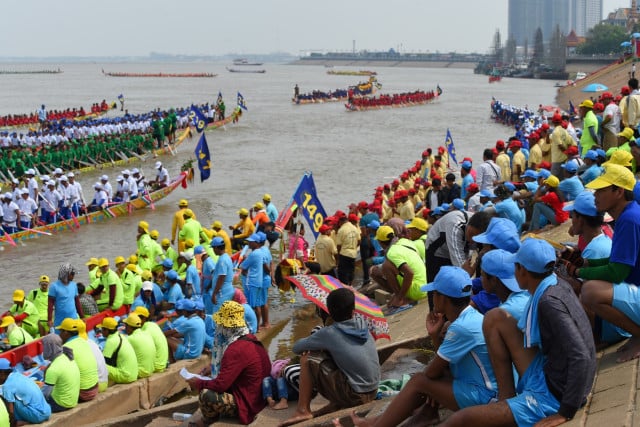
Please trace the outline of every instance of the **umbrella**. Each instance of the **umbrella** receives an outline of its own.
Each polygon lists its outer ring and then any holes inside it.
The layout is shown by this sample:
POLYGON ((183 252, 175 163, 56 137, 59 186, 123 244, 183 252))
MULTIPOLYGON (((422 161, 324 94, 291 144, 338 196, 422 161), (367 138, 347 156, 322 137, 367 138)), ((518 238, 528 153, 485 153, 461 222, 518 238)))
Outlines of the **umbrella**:
POLYGON ((634 38, 640 38, 640 33, 636 33, 638 32, 632 34, 633 39, 634 38))
POLYGON ((343 284, 337 279, 328 275, 301 275, 287 276, 286 279, 290 281, 299 288, 303 296, 307 299, 311 301, 327 313, 326 299, 329 293, 334 290, 340 288, 346 288, 352 291, 355 295, 355 312, 354 316, 362 318, 367 324, 370 332, 376 340, 382 338, 390 339, 388 324, 379 306, 373 302, 367 297, 354 289, 343 284))
POLYGON ((631 42, 627 41, 625 41, 620 44, 621 47, 630 47, 632 45, 631 42))
POLYGON ((586 86, 582 89, 582 92, 599 92, 608 90, 608 87, 602 84, 598 83, 593 83, 586 86))

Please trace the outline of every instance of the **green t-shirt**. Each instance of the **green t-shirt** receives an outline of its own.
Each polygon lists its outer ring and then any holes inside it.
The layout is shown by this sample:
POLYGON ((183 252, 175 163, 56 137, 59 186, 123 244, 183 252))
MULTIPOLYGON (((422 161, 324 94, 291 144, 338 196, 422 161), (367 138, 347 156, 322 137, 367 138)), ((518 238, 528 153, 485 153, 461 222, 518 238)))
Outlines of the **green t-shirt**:
POLYGON ((24 313, 27 313, 27 317, 22 321, 22 326, 28 332, 33 335, 38 335, 38 323, 40 319, 40 314, 38 308, 31 302, 25 299, 21 307, 16 304, 12 305, 9 311, 12 316, 15 317, 24 313))
POLYGON ((110 381, 117 383, 131 383, 137 379, 138 369, 136 354, 128 339, 119 333, 113 333, 107 338, 103 352, 107 366, 110 381), (117 360, 111 360, 118 346, 120 347, 117 356, 117 360))
POLYGON ((46 370, 44 380, 45 384, 53 386, 51 396, 56 403, 61 406, 67 408, 73 408, 78 404, 78 400, 80 389, 80 372, 78 366, 75 361, 71 360, 64 354, 57 356, 46 370))
POLYGON ((592 138, 589 128, 593 127, 595 134, 597 135, 599 130, 598 127, 598 120, 593 111, 590 111, 585 114, 583 121, 583 130, 582 134, 580 138, 580 142, 583 158, 586 154, 589 149, 598 142, 592 138))
POLYGON ((80 373, 80 390, 87 390, 95 386, 98 382, 98 369, 97 364, 90 346, 88 342, 77 336, 68 340, 64 345, 65 346, 73 350, 74 358, 80 373))
POLYGON ((156 322, 146 321, 141 329, 150 335, 153 341, 155 347, 154 368, 154 372, 163 372, 166 368, 169 358, 167 339, 159 326, 156 322))
POLYGON ((155 370, 155 344, 153 338, 148 333, 141 329, 136 329, 128 337, 129 342, 133 348, 135 353, 138 367, 138 371, 137 372, 138 378, 145 378, 150 376, 155 370))
POLYGON ((110 290, 110 286, 116 286, 116 291, 114 300, 112 305, 110 308, 113 310, 118 310, 122 306, 124 297, 123 287, 120 279, 115 271, 109 269, 107 273, 103 274, 100 278, 99 284, 103 285, 104 289, 100 297, 97 301, 98 306, 108 304, 109 300, 110 290))
POLYGON ((137 288, 141 288, 141 277, 129 270, 125 268, 125 269, 120 277, 123 289, 123 304, 132 304, 135 298, 135 293, 137 288))
POLYGON ((3 401, 0 400, 0 425, 3 426, 10 426, 10 419, 9 414, 5 405, 3 401))
POLYGON ((29 292, 26 298, 28 301, 32 302, 37 309, 39 313, 39 317, 40 321, 47 321, 48 315, 48 291, 44 292, 40 288, 34 289, 29 292))
POLYGON ((8 342, 11 347, 17 347, 31 342, 35 339, 24 329, 16 325, 8 334, 8 342))
MULTIPOLYGON (((421 291, 421 287, 427 283, 426 271, 426 267, 415 247, 414 243, 406 238, 400 239, 388 249, 386 258, 398 269, 404 264, 407 264, 414 274, 411 286, 405 296, 416 301, 420 300, 426 297, 426 293, 421 291)), ((398 274, 397 279, 401 287, 403 283, 403 277, 398 274)))

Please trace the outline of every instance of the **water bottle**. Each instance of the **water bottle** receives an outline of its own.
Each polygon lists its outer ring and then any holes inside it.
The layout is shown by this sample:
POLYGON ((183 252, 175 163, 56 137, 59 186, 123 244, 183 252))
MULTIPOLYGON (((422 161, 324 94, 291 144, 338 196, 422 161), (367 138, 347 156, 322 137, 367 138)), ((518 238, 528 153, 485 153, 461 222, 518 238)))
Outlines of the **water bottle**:
POLYGON ((173 420, 178 421, 184 421, 188 420, 191 416, 191 414, 185 413, 174 412, 172 415, 173 420))

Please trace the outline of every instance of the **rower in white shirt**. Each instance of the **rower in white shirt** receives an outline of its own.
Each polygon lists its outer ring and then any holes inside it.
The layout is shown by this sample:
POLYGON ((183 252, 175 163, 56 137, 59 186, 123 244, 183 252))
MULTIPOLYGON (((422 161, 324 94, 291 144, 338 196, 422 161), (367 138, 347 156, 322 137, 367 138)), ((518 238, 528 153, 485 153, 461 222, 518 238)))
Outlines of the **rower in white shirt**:
POLYGON ((23 189, 22 191, 21 198, 17 200, 17 204, 20 210, 20 229, 31 228, 35 225, 37 216, 38 207, 36 203, 29 195, 29 189, 23 189))

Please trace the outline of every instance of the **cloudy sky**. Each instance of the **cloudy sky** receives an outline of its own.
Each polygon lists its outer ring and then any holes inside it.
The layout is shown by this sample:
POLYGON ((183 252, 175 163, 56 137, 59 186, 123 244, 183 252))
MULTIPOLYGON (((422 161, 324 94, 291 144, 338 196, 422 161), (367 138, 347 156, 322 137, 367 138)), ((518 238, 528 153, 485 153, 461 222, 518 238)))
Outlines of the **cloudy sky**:
MULTIPOLYGON (((487 52, 497 28, 505 40, 507 36, 507 0, 367 0, 225 0, 192 0, 183 2, 172 0, 112 0, 101 2, 82 0, 65 0, 58 2, 43 0, 2 0, 3 19, 0 28, 0 57, 29 56, 145 56, 152 51, 164 53, 217 55, 229 53, 240 54, 282 52, 297 54, 313 51, 352 50, 352 41, 356 40, 356 49, 383 50, 394 48, 402 51, 487 52)), ((630 0, 604 0, 604 14, 618 7, 628 7, 630 0)))

